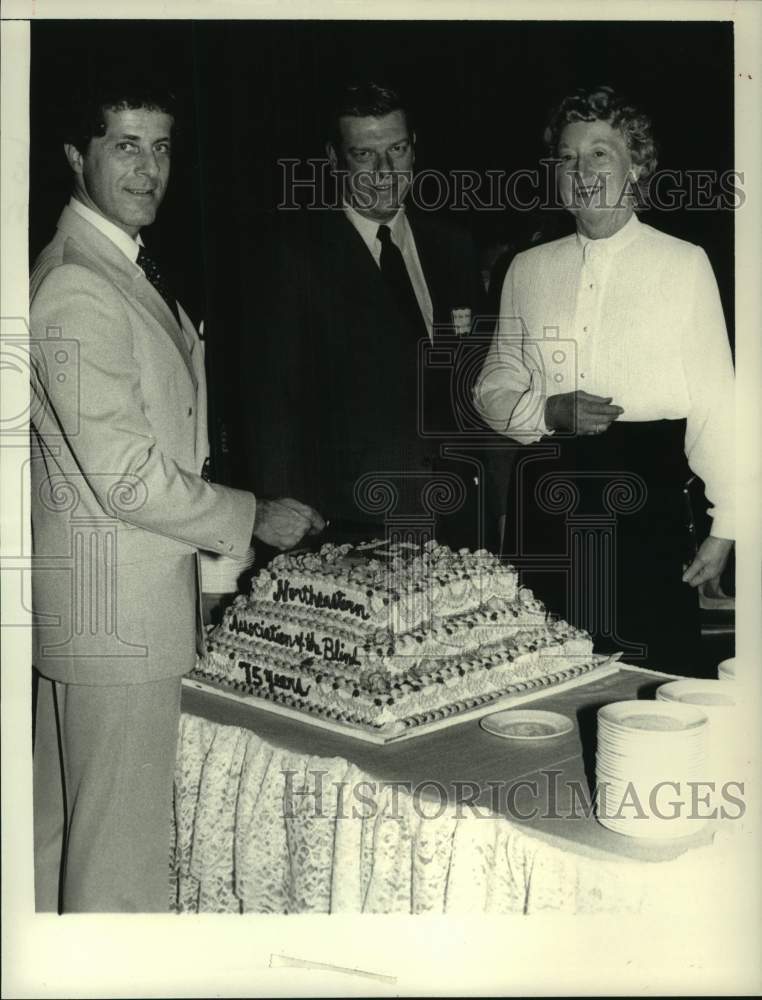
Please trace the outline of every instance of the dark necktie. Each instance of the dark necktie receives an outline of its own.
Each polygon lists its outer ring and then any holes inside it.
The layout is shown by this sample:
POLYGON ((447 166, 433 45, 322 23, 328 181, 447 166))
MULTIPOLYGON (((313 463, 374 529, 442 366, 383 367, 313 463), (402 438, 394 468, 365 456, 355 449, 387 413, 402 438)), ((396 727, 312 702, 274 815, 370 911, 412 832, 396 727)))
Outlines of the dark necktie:
POLYGON ((401 251, 392 240, 390 227, 381 224, 376 233, 381 244, 380 269, 383 277, 403 313, 406 315, 419 333, 428 334, 425 324, 401 251))
POLYGON ((137 262, 154 288, 158 291, 172 312, 178 324, 181 325, 176 301, 166 280, 162 274, 156 261, 140 246, 138 253, 137 262))

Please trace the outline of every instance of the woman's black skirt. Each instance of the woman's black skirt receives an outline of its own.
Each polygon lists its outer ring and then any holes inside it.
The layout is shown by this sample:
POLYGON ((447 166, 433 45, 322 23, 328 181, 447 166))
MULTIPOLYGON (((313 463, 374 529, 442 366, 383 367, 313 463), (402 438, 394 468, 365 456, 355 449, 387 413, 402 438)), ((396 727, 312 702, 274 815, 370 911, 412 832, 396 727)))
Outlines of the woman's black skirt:
POLYGON ((602 436, 555 436, 520 450, 514 470, 512 495, 503 554, 520 568, 522 580, 555 613, 592 634, 597 652, 622 651, 624 662, 689 676, 697 671, 700 633, 697 591, 681 581, 684 566, 693 558, 685 485, 691 474, 684 455, 685 420, 661 420, 641 423, 615 422, 602 436))

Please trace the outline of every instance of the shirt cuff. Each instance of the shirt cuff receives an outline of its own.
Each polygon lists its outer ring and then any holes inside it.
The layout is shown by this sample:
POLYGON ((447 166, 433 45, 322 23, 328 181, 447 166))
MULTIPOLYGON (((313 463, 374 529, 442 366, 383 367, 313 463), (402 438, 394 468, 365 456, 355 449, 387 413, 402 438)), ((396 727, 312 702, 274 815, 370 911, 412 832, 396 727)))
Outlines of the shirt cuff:
POLYGON ((714 537, 730 540, 735 540, 735 517, 733 511, 726 508, 722 510, 709 511, 712 521, 710 535, 714 537))
POLYGON ((530 385, 519 403, 509 434, 515 435, 517 440, 524 440, 529 443, 537 442, 544 437, 551 436, 556 433, 547 426, 545 419, 545 412, 547 397, 545 390, 544 379, 533 371, 530 385))

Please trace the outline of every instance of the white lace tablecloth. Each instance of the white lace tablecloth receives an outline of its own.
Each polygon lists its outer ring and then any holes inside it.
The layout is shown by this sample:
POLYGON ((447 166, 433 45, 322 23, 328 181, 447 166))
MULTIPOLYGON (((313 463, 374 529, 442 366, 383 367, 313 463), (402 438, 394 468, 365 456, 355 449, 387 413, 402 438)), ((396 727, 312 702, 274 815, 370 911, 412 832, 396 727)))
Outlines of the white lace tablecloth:
POLYGON ((172 867, 172 907, 179 912, 466 914, 536 913, 542 911, 663 913, 667 899, 696 899, 719 857, 717 844, 701 846, 667 862, 598 858, 558 847, 501 816, 487 816, 462 806, 449 806, 435 819, 436 811, 417 808, 412 796, 398 789, 362 786, 363 801, 338 799, 341 782, 355 788, 368 777, 346 759, 318 757, 282 750, 247 730, 183 714, 175 794, 175 843, 172 867), (313 772, 322 772, 322 801, 316 802, 313 772))

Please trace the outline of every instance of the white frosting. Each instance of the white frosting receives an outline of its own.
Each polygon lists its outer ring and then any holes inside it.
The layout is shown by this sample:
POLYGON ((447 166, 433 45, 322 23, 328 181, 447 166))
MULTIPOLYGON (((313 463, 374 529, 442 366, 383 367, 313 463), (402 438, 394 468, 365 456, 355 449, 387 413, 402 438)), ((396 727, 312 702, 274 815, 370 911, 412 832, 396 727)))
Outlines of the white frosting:
POLYGON ((525 588, 518 589, 516 571, 485 552, 457 553, 431 542, 424 548, 371 544, 359 547, 325 545, 318 554, 280 555, 254 580, 250 597, 238 596, 210 637, 209 650, 198 673, 262 698, 272 699, 352 724, 384 729, 418 724, 438 713, 450 714, 492 699, 517 686, 542 684, 592 665, 592 644, 589 636, 561 621, 549 622, 543 605, 525 588))

